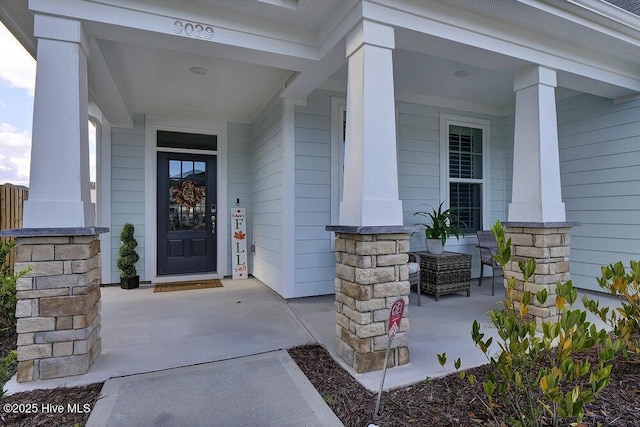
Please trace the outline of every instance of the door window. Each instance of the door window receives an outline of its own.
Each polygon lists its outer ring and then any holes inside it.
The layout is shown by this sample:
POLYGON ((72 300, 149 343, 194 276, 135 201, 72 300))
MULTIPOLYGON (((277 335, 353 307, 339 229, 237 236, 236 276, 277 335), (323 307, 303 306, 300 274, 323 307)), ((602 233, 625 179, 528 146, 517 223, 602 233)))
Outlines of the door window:
POLYGON ((187 160, 169 160, 169 218, 168 231, 203 230, 206 226, 205 222, 206 214, 206 163, 197 161, 187 160))

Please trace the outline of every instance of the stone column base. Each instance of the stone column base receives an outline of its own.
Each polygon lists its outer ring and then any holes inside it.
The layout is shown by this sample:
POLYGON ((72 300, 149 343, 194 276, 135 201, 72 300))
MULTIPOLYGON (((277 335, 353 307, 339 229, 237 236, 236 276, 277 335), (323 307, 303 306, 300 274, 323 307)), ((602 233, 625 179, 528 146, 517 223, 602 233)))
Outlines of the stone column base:
POLYGON ((32 229, 12 230, 16 239, 16 272, 29 267, 31 272, 17 281, 17 304, 16 309, 18 340, 18 364, 17 381, 22 382, 85 374, 101 351, 100 326, 100 291, 101 277, 99 233, 107 230, 91 228, 87 229, 32 229))
MULTIPOLYGON (((520 223, 510 222, 505 224, 505 238, 511 238, 512 248, 512 257, 505 269, 505 277, 510 276, 516 278, 516 284, 513 295, 513 308, 518 308, 524 292, 528 290, 534 295, 533 301, 528 307, 528 316, 536 322, 539 330, 545 321, 557 321, 558 313, 555 304, 555 291, 556 283, 570 280, 569 264, 570 248, 570 230, 577 223, 520 223), (527 261, 532 258, 536 260, 536 269, 526 285, 517 261, 527 261), (535 298, 535 294, 543 289, 547 291, 548 297, 545 304, 539 304, 535 298)), ((505 301, 509 296, 505 294, 505 301)))
POLYGON ((336 232, 335 251, 336 265, 335 294, 336 316, 336 353, 359 374, 383 369, 388 338, 387 334, 390 309, 399 294, 405 301, 405 309, 399 330, 394 339, 388 363, 388 368, 409 363, 409 353, 407 332, 409 328, 408 305, 410 287, 408 279, 408 257, 410 232, 415 231, 408 227, 349 227, 333 226, 326 229, 336 232))

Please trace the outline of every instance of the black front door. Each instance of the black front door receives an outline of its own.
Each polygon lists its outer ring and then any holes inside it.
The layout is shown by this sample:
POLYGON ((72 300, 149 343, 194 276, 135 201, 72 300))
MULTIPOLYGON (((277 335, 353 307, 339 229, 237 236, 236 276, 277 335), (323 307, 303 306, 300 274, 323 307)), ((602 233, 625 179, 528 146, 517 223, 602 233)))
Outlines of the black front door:
POLYGON ((157 194, 157 263, 158 275, 213 272, 217 271, 216 256, 217 199, 216 194, 216 155, 181 154, 158 152, 157 161, 157 179, 158 183, 157 194))

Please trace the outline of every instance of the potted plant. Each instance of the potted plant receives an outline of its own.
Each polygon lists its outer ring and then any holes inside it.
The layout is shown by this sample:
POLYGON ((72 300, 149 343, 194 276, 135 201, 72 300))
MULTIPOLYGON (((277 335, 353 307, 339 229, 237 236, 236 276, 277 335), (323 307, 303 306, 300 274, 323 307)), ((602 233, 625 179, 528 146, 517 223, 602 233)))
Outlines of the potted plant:
POLYGON ((425 235, 427 251, 433 254, 442 254, 444 246, 448 238, 453 235, 459 240, 459 234, 462 233, 458 225, 458 219, 456 215, 452 213, 450 208, 443 211, 443 206, 444 202, 441 202, 437 209, 433 208, 429 211, 423 211, 415 212, 412 216, 421 216, 431 220, 431 224, 425 223, 418 223, 425 228, 425 235))
POLYGON ((139 287, 139 277, 136 270, 135 263, 140 259, 135 249, 138 244, 134 236, 134 226, 129 223, 125 223, 120 236, 121 242, 121 246, 119 250, 119 258, 116 266, 121 270, 121 289, 131 289, 139 287))

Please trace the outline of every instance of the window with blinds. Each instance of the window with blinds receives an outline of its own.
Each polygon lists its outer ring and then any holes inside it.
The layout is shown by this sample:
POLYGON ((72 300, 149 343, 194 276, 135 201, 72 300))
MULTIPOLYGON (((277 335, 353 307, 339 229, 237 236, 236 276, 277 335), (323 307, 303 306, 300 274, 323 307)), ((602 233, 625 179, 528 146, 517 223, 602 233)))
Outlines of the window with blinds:
POLYGON ((484 176, 483 169, 483 129, 469 126, 449 124, 447 133, 448 147, 448 161, 449 171, 448 178, 449 206, 458 218, 460 229, 466 234, 471 234, 483 229, 482 222, 483 180, 484 176))

